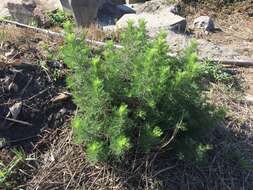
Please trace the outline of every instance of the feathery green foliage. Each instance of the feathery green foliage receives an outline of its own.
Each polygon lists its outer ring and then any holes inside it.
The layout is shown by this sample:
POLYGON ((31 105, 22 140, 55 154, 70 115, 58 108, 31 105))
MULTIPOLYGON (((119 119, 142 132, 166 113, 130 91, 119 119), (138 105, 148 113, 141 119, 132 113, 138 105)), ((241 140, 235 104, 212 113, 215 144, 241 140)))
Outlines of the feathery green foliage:
POLYGON ((62 55, 71 72, 67 80, 68 86, 71 90, 75 103, 78 107, 78 113, 72 122, 76 142, 84 144, 88 159, 94 163, 111 159, 123 159, 127 152, 136 149, 144 153, 167 147, 170 145, 175 147, 178 154, 186 154, 186 149, 191 156, 202 158, 204 154, 210 147, 202 143, 208 129, 216 124, 219 118, 219 110, 208 103, 208 99, 203 93, 206 89, 202 82, 207 76, 205 63, 198 63, 195 51, 196 45, 194 44, 188 48, 178 57, 169 56, 169 47, 166 42, 166 34, 162 32, 152 41, 148 38, 144 22, 140 22, 139 27, 134 27, 131 22, 121 36, 121 42, 123 48, 115 48, 113 42, 109 41, 104 49, 98 53, 92 51, 85 42, 84 38, 79 38, 73 33, 71 23, 65 24, 66 35, 65 44, 62 50, 62 55))

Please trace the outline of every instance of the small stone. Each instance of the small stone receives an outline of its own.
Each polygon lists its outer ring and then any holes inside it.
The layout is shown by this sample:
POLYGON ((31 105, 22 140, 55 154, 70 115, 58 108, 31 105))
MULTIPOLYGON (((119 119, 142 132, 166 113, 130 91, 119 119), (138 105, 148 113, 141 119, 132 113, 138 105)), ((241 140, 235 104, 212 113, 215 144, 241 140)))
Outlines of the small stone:
POLYGON ((245 98, 246 103, 250 104, 248 105, 253 105, 253 96, 249 94, 247 94, 245 98))
POLYGON ((195 19, 194 18, 193 27, 195 29, 202 29, 206 31, 210 31, 208 32, 214 31, 215 27, 213 20, 208 16, 201 16, 199 17, 195 19))

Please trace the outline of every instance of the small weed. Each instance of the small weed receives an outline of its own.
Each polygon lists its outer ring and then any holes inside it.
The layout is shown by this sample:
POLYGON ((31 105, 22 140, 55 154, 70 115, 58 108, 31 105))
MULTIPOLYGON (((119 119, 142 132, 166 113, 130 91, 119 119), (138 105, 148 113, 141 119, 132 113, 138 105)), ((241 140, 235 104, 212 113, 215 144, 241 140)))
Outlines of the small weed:
POLYGON ((14 157, 12 161, 7 165, 4 165, 1 161, 0 164, 0 187, 6 188, 11 186, 11 182, 8 181, 8 179, 11 175, 14 170, 15 170, 19 163, 25 160, 25 155, 23 151, 21 150, 13 149, 14 157))
POLYGON ((35 27, 38 27, 38 21, 36 19, 32 19, 30 20, 28 25, 35 27))
POLYGON ((54 26, 64 27, 63 26, 63 24, 68 21, 71 21, 72 23, 73 19, 72 16, 69 14, 68 14, 61 10, 58 9, 52 12, 50 12, 47 14, 49 18, 50 23, 54 26))

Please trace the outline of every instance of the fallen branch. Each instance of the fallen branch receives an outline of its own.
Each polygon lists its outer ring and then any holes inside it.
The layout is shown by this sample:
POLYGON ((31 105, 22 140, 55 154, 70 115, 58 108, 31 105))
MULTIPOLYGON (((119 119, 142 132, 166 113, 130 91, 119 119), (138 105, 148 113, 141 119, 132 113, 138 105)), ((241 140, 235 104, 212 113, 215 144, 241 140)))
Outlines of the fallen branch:
POLYGON ((35 27, 33 26, 31 26, 17 22, 9 20, 4 19, 0 19, 0 22, 5 23, 16 25, 17 27, 26 28, 37 31, 38 32, 40 32, 48 35, 60 37, 64 37, 64 34, 59 33, 44 29, 35 27))
POLYGON ((10 118, 5 118, 5 120, 10 121, 16 123, 23 124, 21 125, 33 126, 31 123, 23 121, 10 118))
MULTIPOLYGON (((0 22, 5 23, 16 25, 17 27, 26 28, 33 30, 37 32, 40 32, 46 34, 50 36, 60 37, 64 37, 64 33, 59 33, 44 29, 35 27, 33 26, 31 26, 17 22, 4 19, 0 19, 0 22)), ((105 42, 96 41, 94 40, 86 39, 86 42, 100 47, 103 46, 107 45, 106 44, 105 42)), ((117 48, 121 48, 124 46, 118 45, 113 45, 117 48)))
POLYGON ((212 60, 212 61, 221 63, 221 64, 234 66, 243 67, 252 67, 253 65, 253 60, 212 60))
POLYGON ((49 87, 41 91, 37 94, 36 94, 31 97, 27 99, 26 100, 30 101, 35 98, 39 96, 48 91, 51 87, 49 87))

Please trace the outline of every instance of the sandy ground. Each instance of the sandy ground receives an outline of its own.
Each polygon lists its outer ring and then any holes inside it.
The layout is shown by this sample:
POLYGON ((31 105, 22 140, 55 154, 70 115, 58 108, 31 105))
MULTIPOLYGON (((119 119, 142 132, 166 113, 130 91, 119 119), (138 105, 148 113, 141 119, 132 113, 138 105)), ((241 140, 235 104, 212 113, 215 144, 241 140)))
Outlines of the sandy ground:
MULTIPOLYGON (((198 46, 199 56, 203 58, 224 59, 247 59, 245 60, 253 59, 253 17, 248 16, 248 12, 253 9, 253 1, 248 0, 243 3, 239 3, 232 6, 222 7, 215 7, 214 3, 203 5, 193 5, 185 4, 181 5, 182 9, 178 12, 181 16, 186 17, 187 23, 187 27, 190 32, 186 34, 177 34, 169 31, 168 34, 167 40, 173 51, 178 51, 188 46, 192 40, 197 40, 198 46), (193 20, 199 16, 203 16, 205 15, 209 16, 214 20, 216 31, 207 35, 206 36, 203 32, 191 30, 192 26, 193 20)), ((159 15, 162 9, 166 9, 170 5, 164 5, 161 0, 153 0, 140 5, 135 5, 134 8, 137 12, 137 14, 143 12, 148 12, 159 15)), ((152 31, 150 36, 154 36, 159 31, 152 31)))

